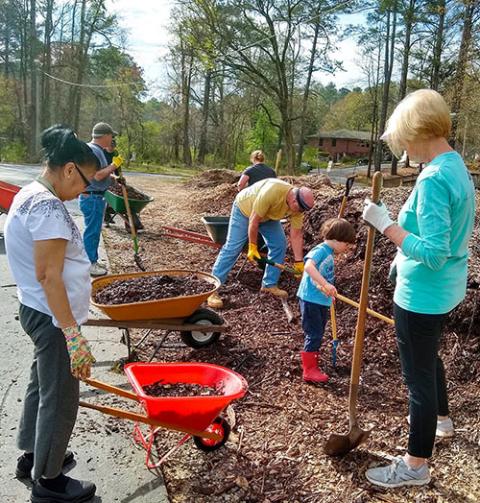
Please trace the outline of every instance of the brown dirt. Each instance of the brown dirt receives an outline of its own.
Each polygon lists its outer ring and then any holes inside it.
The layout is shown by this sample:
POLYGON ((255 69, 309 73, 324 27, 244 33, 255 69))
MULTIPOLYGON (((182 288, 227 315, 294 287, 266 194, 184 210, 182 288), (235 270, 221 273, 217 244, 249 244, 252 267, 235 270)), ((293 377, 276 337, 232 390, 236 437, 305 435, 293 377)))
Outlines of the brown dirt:
MULTIPOLYGON (((127 191, 127 195, 129 199, 138 200, 147 200, 148 196, 137 190, 133 187, 129 185, 126 186, 127 191)), ((115 182, 110 186, 108 190, 118 196, 123 197, 122 187, 119 183, 115 182)))
MULTIPOLYGON (((373 428, 369 442, 342 458, 329 458, 322 452, 323 445, 332 432, 345 433, 348 428, 347 402, 350 366, 357 312, 352 308, 337 302, 337 326, 339 341, 337 370, 331 366, 331 337, 329 323, 321 351, 321 367, 332 377, 326 386, 313 386, 302 383, 299 354, 303 339, 295 293, 297 284, 295 279, 282 274, 280 285, 289 292, 289 302, 298 319, 289 325, 279 301, 260 293, 261 273, 248 262, 239 273, 245 259, 241 257, 221 292, 226 307, 220 311, 230 328, 215 345, 197 351, 174 342, 164 347, 157 358, 161 361, 203 361, 224 365, 242 374, 249 383, 249 392, 228 411, 233 433, 225 447, 208 455, 199 451, 191 444, 183 447, 162 469, 172 502, 297 502, 346 503, 387 502, 472 503, 480 501, 480 394, 478 390, 478 377, 480 370, 480 294, 477 286, 480 281, 480 230, 477 216, 475 236, 472 241, 468 292, 465 300, 451 316, 441 349, 447 372, 451 411, 457 430, 454 439, 438 441, 432 461, 433 478, 429 486, 421 489, 382 490, 369 485, 364 476, 365 470, 405 451, 408 429, 407 391, 402 382, 393 328, 379 321, 368 317, 359 400, 359 417, 364 427, 373 428)), ((170 225, 205 233, 199 218, 205 214, 228 214, 236 190, 232 183, 202 189, 192 182, 187 186, 179 183, 155 182, 150 177, 136 181, 136 186, 156 199, 141 213, 146 231, 139 236, 142 256, 150 271, 178 267, 209 272, 217 253, 216 249, 162 237, 161 225, 170 225)), ((336 264, 337 285, 339 292, 358 301, 366 232, 361 220, 362 200, 369 191, 354 187, 345 217, 355 225, 358 232, 358 243, 353 253, 336 264)), ((381 235, 376 239, 370 290, 370 307, 388 316, 392 313, 392 288, 387 279, 388 267, 396 248, 381 235)), ((306 250, 316 243, 322 221, 338 212, 343 188, 320 185, 315 188, 317 201, 306 222, 306 250)), ((105 235, 113 272, 136 271, 130 241, 122 226, 112 226, 105 235)), ((395 214, 407 196, 409 188, 384 190, 382 197, 395 214)), ((159 441, 166 451, 180 435, 166 431, 159 441)), ((154 341, 140 353, 147 360, 154 341)), ((141 330, 133 336, 139 339, 141 330)))

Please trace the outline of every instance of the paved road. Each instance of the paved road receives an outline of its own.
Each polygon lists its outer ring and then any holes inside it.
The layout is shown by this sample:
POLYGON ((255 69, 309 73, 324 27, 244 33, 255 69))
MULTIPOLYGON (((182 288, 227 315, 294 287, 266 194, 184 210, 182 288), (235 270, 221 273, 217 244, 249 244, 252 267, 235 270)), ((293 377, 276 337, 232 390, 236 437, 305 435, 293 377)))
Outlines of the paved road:
MULTIPOLYGON (((131 440, 132 422, 120 421, 95 411, 80 408, 79 415, 71 441, 70 447, 76 455, 76 465, 68 467, 73 477, 94 481, 98 488, 94 503, 168 503, 168 498, 162 478, 148 471, 144 464, 145 455, 143 450, 136 448, 131 440)), ((18 308, 13 281, 8 270, 3 240, 1 236, 6 216, 0 214, 0 329, 1 339, 0 378, 0 474, 0 503, 22 503, 30 501, 30 485, 14 478, 16 458, 20 454, 15 444, 16 431, 28 378, 32 355, 32 345, 15 318, 18 308)), ((85 327, 84 332, 92 347, 92 351, 97 360, 93 372, 94 378, 119 386, 127 385, 125 376, 112 373, 110 369, 114 361, 126 355, 126 347, 119 343, 120 332, 116 329, 85 327)), ((0 180, 24 186, 40 172, 40 166, 23 166, 19 167, 0 165, 0 180)), ((97 394, 82 384, 81 399, 125 408, 125 401, 102 394, 97 394)), ((68 206, 78 225, 82 227, 82 220, 76 202, 70 202, 68 206)), ((100 252, 106 260, 103 247, 100 252)))

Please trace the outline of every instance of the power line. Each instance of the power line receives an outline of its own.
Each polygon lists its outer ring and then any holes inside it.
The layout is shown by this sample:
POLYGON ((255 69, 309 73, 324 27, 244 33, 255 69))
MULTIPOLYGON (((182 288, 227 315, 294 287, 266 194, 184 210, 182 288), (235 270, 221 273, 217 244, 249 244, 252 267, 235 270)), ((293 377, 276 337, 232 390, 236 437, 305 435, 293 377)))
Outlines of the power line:
POLYGON ((42 73, 51 79, 65 84, 77 87, 86 88, 116 88, 129 86, 138 85, 138 83, 131 83, 109 84, 89 84, 77 83, 65 80, 54 76, 46 72, 42 71, 42 73))

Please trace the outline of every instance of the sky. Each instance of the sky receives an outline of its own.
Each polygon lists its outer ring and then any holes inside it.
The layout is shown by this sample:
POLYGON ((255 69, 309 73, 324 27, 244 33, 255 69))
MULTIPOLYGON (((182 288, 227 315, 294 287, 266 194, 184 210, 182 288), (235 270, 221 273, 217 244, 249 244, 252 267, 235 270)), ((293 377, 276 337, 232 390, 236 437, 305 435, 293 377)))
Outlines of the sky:
MULTIPOLYGON (((108 0, 107 7, 118 15, 120 26, 127 32, 126 50, 144 70, 144 77, 149 88, 151 96, 162 97, 167 66, 165 60, 168 53, 168 46, 170 39, 168 29, 173 2, 170 0, 108 0)), ((334 76, 318 72, 313 77, 323 84, 334 82, 338 88, 345 87, 351 88, 357 85, 362 85, 358 63, 357 43, 352 39, 348 39, 339 43, 337 52, 333 54, 334 59, 343 60, 346 72, 337 72, 334 76)), ((341 16, 340 23, 345 26, 350 23, 358 23, 362 19, 357 15, 341 16)))

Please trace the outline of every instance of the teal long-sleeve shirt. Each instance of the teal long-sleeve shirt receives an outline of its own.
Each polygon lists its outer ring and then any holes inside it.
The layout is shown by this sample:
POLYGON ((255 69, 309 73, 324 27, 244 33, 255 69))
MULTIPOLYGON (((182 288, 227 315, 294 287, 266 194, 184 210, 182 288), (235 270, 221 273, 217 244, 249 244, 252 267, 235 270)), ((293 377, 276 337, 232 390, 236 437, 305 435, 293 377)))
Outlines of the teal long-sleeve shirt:
POLYGON ((468 256, 468 243, 473 231, 475 212, 475 191, 472 179, 460 155, 455 150, 440 155, 433 159, 418 177, 415 187, 399 213, 398 224, 409 233, 404 239, 395 259, 397 274, 394 302, 403 309, 418 313, 429 314, 446 314, 462 301, 466 292, 468 256))

